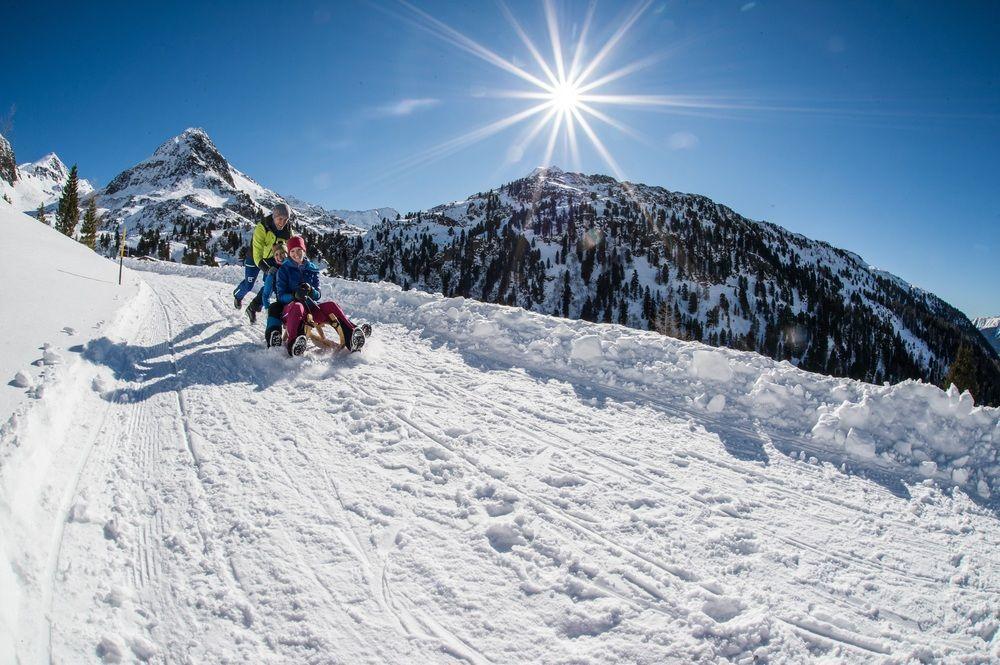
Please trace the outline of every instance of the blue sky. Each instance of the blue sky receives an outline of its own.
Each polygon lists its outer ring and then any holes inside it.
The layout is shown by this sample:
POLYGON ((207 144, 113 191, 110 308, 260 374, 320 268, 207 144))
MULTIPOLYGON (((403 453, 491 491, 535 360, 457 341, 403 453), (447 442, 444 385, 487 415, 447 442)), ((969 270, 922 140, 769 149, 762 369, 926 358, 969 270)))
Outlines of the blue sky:
MULTIPOLYGON (((663 59, 592 92, 620 95, 683 96, 701 108, 599 106, 600 110, 635 130, 637 139, 592 118, 591 125, 628 179, 708 196, 753 219, 764 219, 844 248, 939 295, 971 316, 1000 313, 1000 46, 995 38, 1000 3, 704 1, 652 2, 590 79, 656 54, 663 59)), ((532 90, 536 87, 438 37, 414 11, 395 1, 370 2, 232 3, 20 3, 6 10, 0 36, 7 56, 0 72, 0 107, 20 162, 54 151, 100 186, 188 126, 204 126, 230 162, 273 190, 334 208, 394 207, 412 211, 453 200, 524 175, 544 159, 547 130, 516 159, 514 147, 527 121, 433 161, 414 161, 436 146, 535 104, 537 100, 498 98, 497 90, 532 90)), ((417 7, 535 76, 544 76, 496 3, 416 2, 417 7)), ((598 2, 582 61, 593 58, 636 4, 598 2)), ((542 4, 510 0, 511 11, 550 64, 553 60, 542 4)), ((575 160, 561 137, 550 162, 590 173, 614 172, 578 128, 579 160, 575 160)), ((554 2, 567 59, 587 13, 588 2, 554 2)))

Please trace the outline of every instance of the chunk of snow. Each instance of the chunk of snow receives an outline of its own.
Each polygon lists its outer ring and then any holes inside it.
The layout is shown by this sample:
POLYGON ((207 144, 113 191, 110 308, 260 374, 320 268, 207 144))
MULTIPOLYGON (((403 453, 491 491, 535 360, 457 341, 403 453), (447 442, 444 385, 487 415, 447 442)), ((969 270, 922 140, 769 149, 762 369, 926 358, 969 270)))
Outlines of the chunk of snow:
POLYGON ((603 358, 603 351, 600 339, 597 335, 584 335, 573 339, 571 346, 570 358, 585 363, 589 363, 603 358))
POLYGON ((141 636, 134 636, 129 643, 132 651, 139 660, 147 661, 156 656, 158 650, 156 646, 141 636))
POLYGON ((491 546, 498 552, 508 552, 516 546, 526 544, 525 540, 514 525, 509 523, 500 523, 489 526, 486 530, 485 534, 491 546))
POLYGON ((125 655, 125 646, 121 638, 116 635, 104 635, 101 639, 96 648, 97 655, 106 663, 121 663, 125 655))
POLYGON ((721 394, 717 394, 709 401, 706 407, 706 410, 711 413, 720 413, 726 408, 726 397, 721 394))
POLYGON ((53 365, 61 363, 63 359, 61 355, 55 350, 47 347, 43 352, 42 362, 46 365, 53 365))
POLYGON ((108 383, 105 377, 101 376, 96 376, 92 381, 91 386, 93 391, 102 394, 108 391, 109 387, 108 383))
POLYGON ((27 371, 21 370, 15 374, 13 381, 14 385, 24 388, 30 388, 34 386, 34 381, 31 376, 27 371))
POLYGON ((728 359, 720 352, 709 350, 695 350, 693 354, 692 369, 694 375, 700 379, 719 382, 727 382, 733 379, 733 371, 728 359))
POLYGON ((474 322, 472 330, 472 336, 476 338, 485 339, 492 338, 498 335, 499 331, 498 327, 492 322, 486 319, 485 319, 474 322))
POLYGON ((869 435, 855 428, 851 428, 848 433, 844 445, 846 452, 851 455, 866 460, 874 459, 876 456, 876 449, 874 443, 869 435))

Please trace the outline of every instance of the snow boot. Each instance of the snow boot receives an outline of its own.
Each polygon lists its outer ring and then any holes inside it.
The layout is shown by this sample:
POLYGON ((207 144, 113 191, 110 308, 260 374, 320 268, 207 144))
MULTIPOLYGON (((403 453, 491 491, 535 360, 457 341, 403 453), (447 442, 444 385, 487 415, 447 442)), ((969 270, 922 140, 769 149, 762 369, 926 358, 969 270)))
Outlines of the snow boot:
POLYGON ((293 340, 291 340, 287 347, 289 356, 299 356, 303 354, 307 345, 307 339, 304 334, 300 334, 293 340))
POLYGON ((282 342, 282 334, 280 328, 273 328, 265 333, 265 339, 266 347, 268 348, 280 346, 282 342))
POLYGON ((366 338, 370 337, 372 333, 372 328, 369 323, 365 322, 360 324, 359 326, 364 333, 365 337, 366 338))
POLYGON ((364 345, 366 341, 366 336, 361 326, 354 328, 351 336, 349 348, 353 352, 359 351, 364 345))
POLYGON ((238 310, 241 308, 241 298, 235 295, 235 291, 233 295, 234 299, 234 308, 238 310))
POLYGON ((263 306, 262 297, 259 291, 253 298, 246 308, 246 315, 251 324, 255 324, 258 313, 262 312, 263 306))

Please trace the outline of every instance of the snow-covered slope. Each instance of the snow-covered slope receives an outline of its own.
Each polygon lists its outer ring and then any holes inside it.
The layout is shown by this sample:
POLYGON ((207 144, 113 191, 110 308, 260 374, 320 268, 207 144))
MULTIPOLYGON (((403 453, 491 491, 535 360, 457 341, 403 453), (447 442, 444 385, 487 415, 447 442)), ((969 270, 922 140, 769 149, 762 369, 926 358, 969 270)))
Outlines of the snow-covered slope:
POLYGON ((144 284, 112 328, 81 348, 82 362, 62 369, 63 392, 46 394, 26 416, 7 426, 0 442, 0 537, 4 545, 0 658, 14 653, 23 662, 127 661, 180 662, 771 662, 986 662, 1000 658, 1000 591, 993 573, 1000 562, 998 518, 1000 410, 973 406, 967 397, 914 382, 885 387, 814 375, 751 353, 724 350, 619 326, 570 321, 511 308, 375 284, 324 278, 322 286, 352 317, 372 321, 376 332, 362 354, 288 359, 281 349, 262 349, 260 328, 249 327, 228 300, 240 270, 138 262, 144 284))
POLYGON ((400 285, 523 307, 534 311, 593 321, 614 322, 720 346, 752 350, 819 372, 880 383, 915 378, 940 384, 960 344, 971 346, 979 374, 979 401, 1000 405, 1000 358, 982 339, 968 318, 936 296, 869 265, 860 256, 766 222, 751 220, 707 198, 636 183, 620 182, 607 176, 564 172, 552 167, 494 189, 375 226, 365 239, 329 237, 315 246, 335 272, 356 279, 392 281, 400 285))
POLYGON ((0 262, 0 282, 6 285, 3 297, 3 315, 0 319, 0 336, 4 341, 4 351, 0 356, 0 377, 5 377, 0 388, 0 423, 5 422, 24 400, 44 393, 45 380, 54 365, 70 361, 69 348, 85 342, 111 321, 117 308, 134 293, 134 287, 118 287, 118 265, 96 254, 88 248, 23 213, 0 208, 0 222, 7 246, 19 248, 0 262))
MULTIPOLYGON (((116 330, 118 314, 128 306, 137 291, 136 280, 126 268, 123 287, 117 284, 118 267, 77 242, 24 214, 0 207, 0 222, 9 250, 0 264, 0 281, 7 286, 0 297, 3 307, 0 329, 4 349, 0 357, 0 492, 0 663, 39 662, 23 655, 41 646, 47 634, 45 612, 51 591, 55 568, 56 539, 66 518, 72 475, 77 472, 97 431, 80 430, 67 437, 62 434, 85 416, 86 394, 101 385, 93 382, 92 364, 79 356, 86 346, 116 330)), ((79 657, 89 658, 93 650, 79 657)))
POLYGON ((981 317, 974 320, 973 323, 988 340, 993 347, 1000 354, 1000 317, 981 317))
POLYGON ((190 128, 159 146, 151 157, 124 171, 97 193, 99 207, 104 215, 105 249, 112 249, 109 235, 125 224, 130 244, 141 254, 156 254, 162 257, 212 263, 216 258, 231 261, 238 257, 255 223, 277 203, 286 201, 296 213, 295 226, 300 231, 307 229, 317 232, 339 231, 348 235, 364 232, 318 206, 282 196, 264 187, 230 164, 221 154, 203 129, 190 128))

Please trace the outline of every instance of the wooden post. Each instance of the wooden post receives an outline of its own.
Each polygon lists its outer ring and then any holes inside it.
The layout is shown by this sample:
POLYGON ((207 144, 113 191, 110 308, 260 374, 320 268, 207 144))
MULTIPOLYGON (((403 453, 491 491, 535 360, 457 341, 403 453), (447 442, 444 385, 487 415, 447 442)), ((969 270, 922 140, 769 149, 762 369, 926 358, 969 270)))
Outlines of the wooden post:
POLYGON ((123 259, 125 251, 126 231, 126 227, 123 221, 122 228, 122 235, 119 256, 119 275, 118 284, 121 285, 122 283, 122 277, 123 259))

